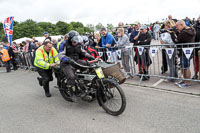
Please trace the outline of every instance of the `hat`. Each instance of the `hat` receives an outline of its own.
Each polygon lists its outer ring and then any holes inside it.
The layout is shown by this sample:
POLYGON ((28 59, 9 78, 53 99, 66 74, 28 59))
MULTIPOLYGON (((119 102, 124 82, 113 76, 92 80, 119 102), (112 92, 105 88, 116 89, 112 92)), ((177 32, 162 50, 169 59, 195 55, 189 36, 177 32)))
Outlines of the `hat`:
POLYGON ((147 26, 146 25, 142 25, 140 28, 140 30, 145 29, 147 29, 147 26))
POLYGON ((135 21, 134 24, 137 25, 141 23, 139 21, 135 21))
POLYGON ((48 33, 48 32, 44 32, 43 35, 49 34, 48 33))

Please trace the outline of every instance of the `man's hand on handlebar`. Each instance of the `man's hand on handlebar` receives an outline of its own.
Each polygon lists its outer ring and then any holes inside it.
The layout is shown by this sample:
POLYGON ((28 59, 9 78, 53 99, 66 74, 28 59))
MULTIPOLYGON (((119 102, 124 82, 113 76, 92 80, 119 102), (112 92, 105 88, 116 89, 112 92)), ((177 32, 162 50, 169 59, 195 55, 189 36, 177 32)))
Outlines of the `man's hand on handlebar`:
POLYGON ((58 64, 54 63, 49 65, 51 66, 49 67, 54 67, 58 64))

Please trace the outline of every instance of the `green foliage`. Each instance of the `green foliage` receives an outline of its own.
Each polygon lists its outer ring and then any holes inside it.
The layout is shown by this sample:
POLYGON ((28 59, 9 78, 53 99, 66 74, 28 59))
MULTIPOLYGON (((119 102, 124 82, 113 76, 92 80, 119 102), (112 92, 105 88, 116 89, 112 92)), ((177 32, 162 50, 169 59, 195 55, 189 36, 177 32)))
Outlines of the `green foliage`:
POLYGON ((107 24, 107 30, 109 31, 113 31, 114 30, 114 26, 111 24, 107 24))
POLYGON ((96 30, 101 30, 104 26, 100 23, 99 23, 95 26, 96 28, 96 30))
MULTIPOLYGON (((45 32, 47 32, 51 35, 64 35, 72 30, 75 30, 81 34, 89 33, 94 31, 94 27, 92 24, 88 24, 86 27, 80 22, 74 22, 68 23, 61 21, 59 21, 55 24, 53 24, 49 22, 37 22, 30 19, 27 20, 22 22, 20 22, 14 21, 13 28, 13 40, 18 39, 24 37, 28 37, 30 38, 34 37, 43 36, 44 31, 45 32)), ((4 31, 3 27, 3 23, 0 22, 0 41, 4 41, 6 40, 4 31)))
POLYGON ((58 27, 58 32, 63 35, 64 35, 73 29, 73 25, 71 24, 67 24, 67 23, 62 21, 58 21, 56 24, 57 29, 58 27))
POLYGON ((28 20, 27 20, 14 26, 13 33, 13 40, 24 37, 29 37, 31 38, 35 36, 41 36, 43 32, 43 29, 34 21, 30 19, 28 20))

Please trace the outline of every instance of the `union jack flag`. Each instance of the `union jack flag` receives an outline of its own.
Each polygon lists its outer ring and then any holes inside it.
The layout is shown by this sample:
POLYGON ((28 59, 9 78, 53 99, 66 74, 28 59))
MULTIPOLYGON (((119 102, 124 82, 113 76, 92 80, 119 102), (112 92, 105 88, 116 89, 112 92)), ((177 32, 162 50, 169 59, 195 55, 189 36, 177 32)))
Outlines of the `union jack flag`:
POLYGON ((5 19, 3 27, 4 27, 4 30, 7 40, 14 49, 16 47, 12 45, 12 39, 13 31, 13 27, 14 17, 9 17, 5 19))

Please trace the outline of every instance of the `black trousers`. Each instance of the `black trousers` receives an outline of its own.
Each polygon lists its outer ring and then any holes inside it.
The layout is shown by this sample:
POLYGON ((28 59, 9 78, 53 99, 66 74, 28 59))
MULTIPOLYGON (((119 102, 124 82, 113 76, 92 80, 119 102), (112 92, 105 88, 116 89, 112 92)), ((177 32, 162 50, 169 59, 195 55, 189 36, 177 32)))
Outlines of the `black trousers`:
POLYGON ((10 64, 10 60, 5 62, 4 62, 7 72, 10 72, 11 70, 10 64))
MULTIPOLYGON (((66 77, 68 80, 67 84, 73 86, 75 85, 75 68, 78 69, 84 70, 84 69, 74 65, 72 66, 71 64, 67 63, 61 65, 61 69, 64 73, 66 77)), ((84 60, 77 60, 76 62, 83 65, 87 65, 87 62, 84 60)))
POLYGON ((13 66, 13 69, 16 70, 17 70, 17 64, 14 58, 13 59, 12 57, 11 62, 13 66))
POLYGON ((166 49, 162 49, 162 68, 161 66, 162 73, 166 73, 164 72, 168 71, 167 57, 168 56, 165 50, 166 49))
POLYGON ((52 81, 53 81, 52 70, 52 69, 45 70, 40 68, 37 68, 38 70, 39 75, 42 77, 41 80, 44 90, 49 90, 49 82, 52 81))

